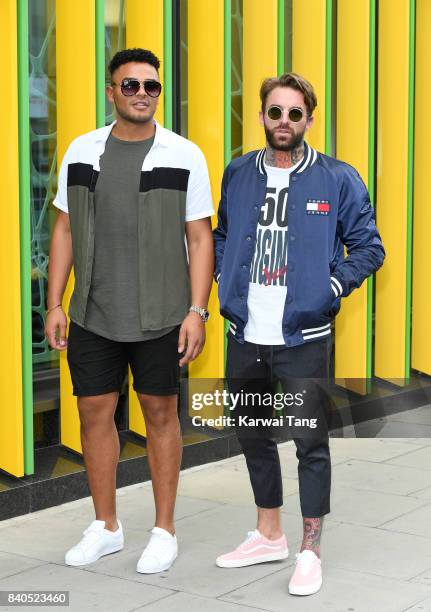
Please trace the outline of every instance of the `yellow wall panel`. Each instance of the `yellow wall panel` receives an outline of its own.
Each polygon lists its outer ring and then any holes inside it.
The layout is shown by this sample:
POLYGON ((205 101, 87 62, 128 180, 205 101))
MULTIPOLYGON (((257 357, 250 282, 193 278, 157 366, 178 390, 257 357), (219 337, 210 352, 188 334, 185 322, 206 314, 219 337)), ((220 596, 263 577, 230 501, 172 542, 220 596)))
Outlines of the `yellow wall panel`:
MULTIPOLYGON (((369 3, 361 0, 338 0, 337 28, 337 95, 336 154, 338 158, 354 166, 367 184, 368 177, 369 147, 369 88, 370 84, 369 65, 370 31, 369 33, 370 17, 369 3)), ((342 307, 336 322, 335 378, 365 379, 367 375, 367 281, 347 298, 342 300, 342 307)))
POLYGON ((407 329, 406 312, 407 270, 408 164, 408 96, 409 72, 409 0, 380 0, 379 6, 378 91, 377 162, 377 217, 378 225, 386 251, 385 265, 376 274, 375 367, 375 374, 381 378, 402 379, 406 372, 406 339, 407 329))
MULTIPOLYGON (((94 0, 76 0, 72 3, 56 0, 56 56, 57 78, 57 159, 58 168, 69 143, 77 136, 96 128, 95 56, 95 9, 94 0), (79 44, 77 44, 77 32, 79 32, 79 44)), ((72 385, 65 352, 60 352, 60 359, 61 443, 81 453, 79 414, 78 414, 76 397, 72 396, 72 385)), ((63 301, 63 307, 67 313, 75 279, 71 273, 63 301)))
MULTIPOLYGON (((223 2, 203 2, 199 0, 188 0, 188 137, 202 149, 208 164, 213 198, 214 202, 219 202, 221 181, 224 167, 224 23, 223 2)), ((207 335, 205 347, 200 357, 189 365, 189 377, 194 378, 217 378, 223 376, 224 366, 224 320, 219 314, 219 306, 216 286, 214 282, 209 303, 210 319, 206 326, 207 335)))
POLYGON ((0 4, 0 46, 3 78, 8 90, 0 99, 0 113, 3 118, 3 136, 0 146, 0 162, 2 170, 2 204, 0 208, 0 275, 2 286, 6 290, 0 301, 0 315, 2 324, 0 355, 0 468, 18 477, 24 475, 22 372, 21 329, 20 264, 19 178, 18 135, 17 30, 17 8, 15 0, 3 0, 0 4))
POLYGON ((259 112, 261 108, 259 92, 262 81, 266 78, 277 76, 277 0, 267 0, 263 11, 261 0, 247 0, 243 5, 243 153, 265 146, 265 133, 259 122, 259 112))
POLYGON ((307 140, 311 146, 322 152, 325 152, 325 80, 326 76, 325 69, 326 47, 326 0, 309 0, 305 2, 301 0, 293 0, 292 29, 292 70, 306 78, 314 87, 318 101, 318 105, 314 113, 314 123, 307 135, 307 140))
MULTIPOLYGON (((161 63, 159 73, 160 79, 163 84, 164 69, 163 52, 164 43, 163 30, 163 0, 129 0, 125 3, 126 19, 126 48, 140 47, 151 50, 159 59, 161 63)), ((163 125, 164 101, 161 94, 158 107, 155 117, 158 122, 163 125)))
POLYGON ((430 280, 431 258, 430 232, 431 224, 431 208, 429 201, 428 181, 430 160, 429 151, 431 139, 431 124, 429 120, 429 103, 431 96, 430 68, 431 64, 431 2, 427 0, 416 0, 416 41, 415 106, 414 199, 412 309, 412 367, 431 376, 431 287, 430 280))

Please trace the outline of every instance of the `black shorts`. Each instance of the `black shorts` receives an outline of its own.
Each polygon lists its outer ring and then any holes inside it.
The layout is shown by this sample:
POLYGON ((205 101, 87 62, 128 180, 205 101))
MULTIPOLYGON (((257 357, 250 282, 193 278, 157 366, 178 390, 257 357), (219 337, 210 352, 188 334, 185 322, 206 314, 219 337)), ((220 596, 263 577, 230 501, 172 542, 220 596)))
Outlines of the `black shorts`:
POLYGON ((130 364, 133 377, 133 387, 136 392, 154 395, 172 395, 178 393, 180 372, 178 346, 179 326, 170 332, 158 338, 145 341, 129 342, 120 342, 108 339, 83 328, 72 321, 69 326, 67 358, 73 385, 73 396, 89 396, 121 391, 130 364))

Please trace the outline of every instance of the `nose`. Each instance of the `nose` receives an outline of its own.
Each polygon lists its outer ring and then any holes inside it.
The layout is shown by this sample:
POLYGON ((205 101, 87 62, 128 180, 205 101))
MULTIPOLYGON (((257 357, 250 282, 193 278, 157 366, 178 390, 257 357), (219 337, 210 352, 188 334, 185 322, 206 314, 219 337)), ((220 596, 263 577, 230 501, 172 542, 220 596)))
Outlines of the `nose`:
POLYGON ((139 89, 135 95, 140 96, 146 96, 147 94, 145 90, 144 85, 143 83, 140 83, 140 85, 139 89))
POLYGON ((288 112, 284 111, 283 112, 283 113, 279 120, 278 119, 277 126, 280 128, 287 128, 289 125, 290 127, 290 120, 288 116, 288 112))
POLYGON ((284 124, 288 124, 290 121, 289 114, 289 110, 285 109, 284 111, 283 109, 282 115, 280 119, 280 122, 284 124))

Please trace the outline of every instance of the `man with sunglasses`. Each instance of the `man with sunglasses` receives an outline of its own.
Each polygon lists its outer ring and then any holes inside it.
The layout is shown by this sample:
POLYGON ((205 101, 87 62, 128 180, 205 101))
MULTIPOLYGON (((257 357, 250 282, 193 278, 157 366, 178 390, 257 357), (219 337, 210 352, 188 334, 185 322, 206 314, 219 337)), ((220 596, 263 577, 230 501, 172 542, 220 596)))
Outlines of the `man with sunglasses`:
POLYGON ((62 161, 55 204, 60 210, 53 230, 50 254, 46 334, 52 347, 61 351, 67 349, 67 357, 80 417, 82 446, 96 518, 84 532, 84 537, 66 553, 65 563, 74 566, 84 566, 124 547, 123 528, 116 514, 116 472, 120 448, 114 417, 129 365, 133 375, 133 387, 140 401, 147 431, 147 450, 156 508, 155 526, 150 539, 137 564, 137 572, 152 573, 168 569, 178 555, 174 524, 174 509, 182 451, 181 434, 177 411, 179 368, 197 357, 204 345, 208 298, 212 282, 214 255, 210 220, 213 210, 207 166, 203 154, 196 145, 159 125, 154 119, 162 87, 159 77, 159 59, 149 50, 129 49, 118 52, 110 61, 111 84, 107 86, 107 97, 115 106, 117 118, 112 124, 80 136, 71 143, 62 161), (69 310, 71 321, 66 341, 67 318, 62 309, 62 300, 72 263, 74 267, 75 284, 69 310))
MULTIPOLYGON (((225 170, 215 238, 216 261, 215 278, 218 283, 221 314, 229 321, 226 373, 230 392, 251 392, 250 397, 263 396, 276 380, 281 383, 286 403, 283 415, 296 446, 301 510, 303 518, 303 540, 289 588, 290 594, 307 595, 317 592, 321 586, 320 538, 324 516, 330 512, 330 490, 331 470, 328 430, 328 400, 325 391, 331 348, 331 321, 340 309, 340 298, 348 295, 382 265, 385 255, 366 188, 357 171, 347 164, 317 152, 303 140, 311 126, 317 101, 312 85, 298 74, 288 73, 278 78, 265 79, 260 90, 261 105, 260 120, 266 134, 266 147, 233 160, 225 170), (314 415, 318 428, 311 430, 311 420, 295 418, 314 415)), ((227 569, 287 558, 289 551, 279 516, 283 500, 281 471, 274 427, 241 421, 241 417, 272 417, 276 406, 257 401, 256 405, 242 405, 237 412, 236 430, 245 456, 257 508, 257 526, 238 548, 217 558, 216 564, 227 569)))

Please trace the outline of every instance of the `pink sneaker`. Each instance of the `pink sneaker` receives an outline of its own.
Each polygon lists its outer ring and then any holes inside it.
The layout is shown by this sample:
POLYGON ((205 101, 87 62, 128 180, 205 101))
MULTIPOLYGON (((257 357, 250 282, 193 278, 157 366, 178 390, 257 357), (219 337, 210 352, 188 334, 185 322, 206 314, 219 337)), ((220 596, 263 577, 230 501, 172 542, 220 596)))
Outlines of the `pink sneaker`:
POLYGON ((299 553, 296 554, 296 567, 289 584, 289 593, 295 595, 310 595, 315 593, 321 588, 322 580, 321 561, 313 551, 306 549, 299 553))
POLYGON ((288 549, 285 535, 275 540, 271 540, 263 536, 257 529, 248 533, 247 539, 233 551, 229 553, 219 556, 216 560, 216 565, 220 567, 229 568, 237 568, 265 562, 280 560, 288 558, 288 549))

